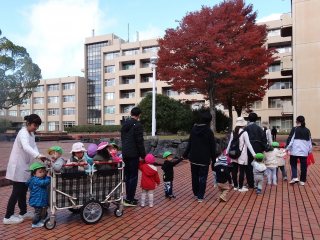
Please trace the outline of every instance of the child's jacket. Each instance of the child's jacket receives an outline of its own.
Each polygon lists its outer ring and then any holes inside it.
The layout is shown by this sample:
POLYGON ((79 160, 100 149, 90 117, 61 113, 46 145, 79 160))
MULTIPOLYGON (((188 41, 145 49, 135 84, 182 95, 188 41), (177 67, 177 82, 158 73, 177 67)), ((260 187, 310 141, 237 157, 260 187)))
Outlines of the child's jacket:
POLYGON ((160 180, 157 169, 156 167, 150 164, 148 164, 140 162, 139 165, 139 169, 140 169, 142 173, 141 182, 141 188, 145 190, 153 190, 157 187, 155 186, 160 184, 160 180))
POLYGON ((269 151, 264 153, 266 158, 265 159, 265 163, 266 167, 271 168, 277 168, 278 166, 278 162, 276 156, 278 152, 278 149, 275 148, 271 151, 269 151))
POLYGON ((30 192, 29 205, 33 207, 47 207, 48 205, 48 193, 47 186, 50 184, 51 178, 47 176, 43 178, 39 178, 35 176, 34 176, 30 178, 27 183, 26 183, 30 190, 30 192))
POLYGON ((182 158, 178 159, 179 158, 175 158, 171 160, 165 160, 163 164, 162 165, 161 169, 163 170, 163 181, 167 182, 172 181, 173 181, 174 176, 174 172, 173 167, 180 163, 183 159, 182 158))
POLYGON ((253 174, 256 175, 264 175, 265 170, 267 169, 266 165, 262 162, 253 161, 251 164, 253 167, 253 174))
POLYGON ((278 165, 279 166, 285 166, 285 159, 284 159, 286 155, 286 153, 284 149, 278 149, 278 152, 276 153, 276 157, 278 165))
POLYGON ((225 183, 231 180, 230 171, 230 167, 225 163, 220 163, 218 160, 214 165, 214 170, 216 173, 216 182, 219 183, 225 183))

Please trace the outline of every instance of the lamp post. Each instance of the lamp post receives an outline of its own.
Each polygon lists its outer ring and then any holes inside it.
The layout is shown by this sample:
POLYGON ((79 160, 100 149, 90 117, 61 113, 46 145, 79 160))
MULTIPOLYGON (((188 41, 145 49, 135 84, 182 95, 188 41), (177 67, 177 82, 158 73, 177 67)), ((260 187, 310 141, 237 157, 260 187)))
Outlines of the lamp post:
POLYGON ((154 56, 150 58, 151 68, 153 72, 152 89, 152 137, 154 137, 156 132, 156 65, 158 61, 158 57, 154 56))

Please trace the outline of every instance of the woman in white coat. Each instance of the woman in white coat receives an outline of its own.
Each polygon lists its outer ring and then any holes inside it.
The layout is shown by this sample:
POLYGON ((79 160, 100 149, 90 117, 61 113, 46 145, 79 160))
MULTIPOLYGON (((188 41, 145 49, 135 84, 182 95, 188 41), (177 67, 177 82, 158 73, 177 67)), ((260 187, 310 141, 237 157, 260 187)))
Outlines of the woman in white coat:
POLYGON ((24 117, 24 119, 26 122, 26 126, 22 127, 18 133, 14 142, 12 150, 10 156, 7 168, 6 174, 6 178, 12 181, 12 192, 8 202, 5 217, 3 220, 3 224, 14 224, 22 222, 25 218, 32 218, 32 213, 27 212, 26 196, 28 189, 26 183, 29 178, 30 178, 29 165, 38 159, 38 160, 44 158, 39 152, 35 142, 35 137, 34 133, 42 122, 40 117, 36 114, 32 114, 24 117), (17 202, 20 209, 19 217, 14 215, 15 206, 17 202))
POLYGON ((234 190, 238 190, 240 192, 244 192, 249 190, 243 186, 244 177, 248 163, 248 157, 247 150, 248 148, 252 155, 253 156, 257 155, 256 154, 250 143, 249 137, 247 132, 242 129, 247 125, 247 123, 243 117, 238 117, 236 120, 235 128, 231 135, 227 148, 226 152, 229 153, 230 146, 232 141, 234 137, 238 137, 240 134, 239 141, 239 149, 241 150, 241 154, 238 159, 232 159, 232 178, 234 186, 234 190), (238 182, 238 172, 240 169, 239 180, 238 182))

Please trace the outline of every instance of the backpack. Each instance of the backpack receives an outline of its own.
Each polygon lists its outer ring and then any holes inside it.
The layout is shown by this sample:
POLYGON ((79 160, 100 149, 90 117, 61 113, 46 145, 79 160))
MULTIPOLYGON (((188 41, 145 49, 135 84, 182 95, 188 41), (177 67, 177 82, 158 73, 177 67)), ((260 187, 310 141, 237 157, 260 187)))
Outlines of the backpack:
POLYGON ((229 153, 228 151, 228 156, 233 159, 238 159, 240 156, 244 147, 240 150, 240 145, 239 140, 240 136, 246 131, 242 131, 238 136, 233 138, 230 144, 229 153))

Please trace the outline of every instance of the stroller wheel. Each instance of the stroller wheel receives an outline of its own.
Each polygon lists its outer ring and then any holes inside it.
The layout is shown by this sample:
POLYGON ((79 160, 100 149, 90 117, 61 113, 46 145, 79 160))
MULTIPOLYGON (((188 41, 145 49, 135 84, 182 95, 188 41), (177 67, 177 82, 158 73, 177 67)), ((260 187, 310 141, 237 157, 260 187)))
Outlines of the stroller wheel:
POLYGON ((49 219, 45 220, 44 225, 46 229, 50 230, 54 229, 56 225, 56 221, 54 220, 50 221, 50 217, 49 219))
POLYGON ((102 218, 103 212, 103 208, 100 202, 99 202, 95 200, 91 200, 84 204, 84 205, 81 209, 81 217, 83 221, 87 224, 92 224, 96 223, 102 218))
POLYGON ((118 208, 117 207, 114 211, 114 215, 117 217, 121 217, 123 214, 123 210, 121 210, 118 208))

